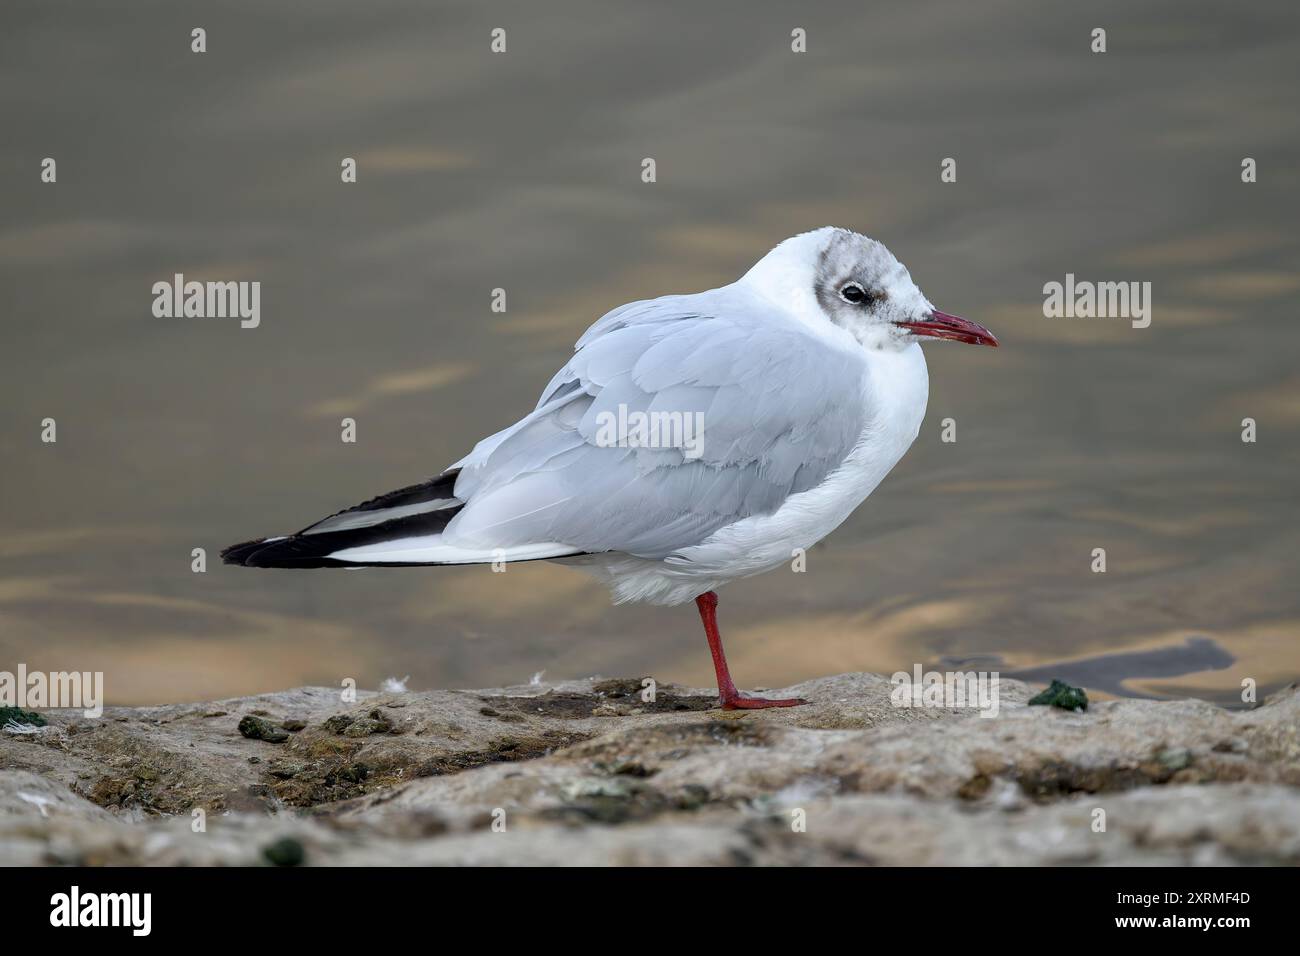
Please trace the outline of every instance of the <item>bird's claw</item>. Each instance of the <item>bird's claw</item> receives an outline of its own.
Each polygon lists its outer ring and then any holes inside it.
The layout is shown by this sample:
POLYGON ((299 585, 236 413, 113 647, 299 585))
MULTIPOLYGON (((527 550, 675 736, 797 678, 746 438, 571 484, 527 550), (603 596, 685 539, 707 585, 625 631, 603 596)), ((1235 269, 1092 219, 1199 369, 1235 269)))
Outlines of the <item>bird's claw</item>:
POLYGON ((797 698, 774 699, 753 697, 737 694, 738 695, 720 698, 721 708, 725 710, 742 710, 790 707, 804 705, 808 703, 807 699, 797 698))

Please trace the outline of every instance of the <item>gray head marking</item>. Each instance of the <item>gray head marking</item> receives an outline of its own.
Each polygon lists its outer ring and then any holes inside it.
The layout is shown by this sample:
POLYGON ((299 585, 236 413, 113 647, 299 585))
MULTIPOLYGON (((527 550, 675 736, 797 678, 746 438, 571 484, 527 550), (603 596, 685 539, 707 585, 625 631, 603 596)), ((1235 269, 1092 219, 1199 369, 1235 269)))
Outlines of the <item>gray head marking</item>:
POLYGON ((832 323, 845 329, 865 344, 882 339, 901 338, 904 333, 895 330, 892 323, 914 317, 932 308, 912 280, 907 270, 882 243, 846 229, 833 229, 819 253, 814 272, 814 292, 819 305, 832 323))

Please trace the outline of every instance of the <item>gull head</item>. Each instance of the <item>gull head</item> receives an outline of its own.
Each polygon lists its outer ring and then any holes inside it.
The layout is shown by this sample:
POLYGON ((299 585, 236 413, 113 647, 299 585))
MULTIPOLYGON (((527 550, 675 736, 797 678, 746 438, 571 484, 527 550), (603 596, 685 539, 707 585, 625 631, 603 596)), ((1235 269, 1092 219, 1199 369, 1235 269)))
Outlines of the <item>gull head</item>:
POLYGON ((912 279, 908 271, 882 243, 847 229, 826 227, 785 240, 760 261, 740 280, 813 324, 828 322, 852 335, 865 348, 896 350, 926 337, 997 347, 997 339, 982 325, 936 310, 912 279))

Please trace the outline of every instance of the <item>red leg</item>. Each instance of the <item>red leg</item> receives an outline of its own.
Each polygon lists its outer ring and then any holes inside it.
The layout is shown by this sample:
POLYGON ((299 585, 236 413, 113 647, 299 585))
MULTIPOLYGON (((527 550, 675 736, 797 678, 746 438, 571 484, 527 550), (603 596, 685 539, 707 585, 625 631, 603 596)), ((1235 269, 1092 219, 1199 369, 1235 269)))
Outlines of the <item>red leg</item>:
POLYGON ((762 709, 776 707, 789 707, 808 703, 802 698, 775 699, 745 697, 737 689, 730 675, 716 621, 717 596, 715 592, 709 591, 697 597, 696 601, 705 630, 713 660, 722 710, 745 709, 762 709))

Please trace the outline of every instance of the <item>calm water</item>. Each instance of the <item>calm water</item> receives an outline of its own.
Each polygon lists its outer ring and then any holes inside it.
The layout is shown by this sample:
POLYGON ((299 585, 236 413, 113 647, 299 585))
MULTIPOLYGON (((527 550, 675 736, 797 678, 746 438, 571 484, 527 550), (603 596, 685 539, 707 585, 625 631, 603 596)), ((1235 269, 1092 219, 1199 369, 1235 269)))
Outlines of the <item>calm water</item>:
POLYGON ((190 551, 297 528, 338 508, 435 473, 528 408, 585 326, 624 301, 728 283, 782 237, 825 224, 847 225, 887 242, 937 306, 990 325, 1003 349, 930 348, 931 404, 919 441, 867 504, 810 555, 807 574, 778 571, 725 589, 721 612, 734 672, 742 686, 776 686, 825 673, 975 660, 1036 677, 1071 676, 1102 692, 1233 698, 1247 676, 1265 691, 1300 676, 1300 405, 1298 277, 1300 10, 1294 3, 1058 3, 688 4, 397 4, 133 3, 130 17, 110 7, 10 0, 0 12, 0 321, 3 329, 0 419, 0 668, 103 670, 113 702, 147 702, 410 675, 412 687, 492 685, 603 673, 710 684, 713 676, 693 608, 615 608, 587 578, 558 566, 302 573, 190 568, 190 551), (153 318, 151 285, 173 276, 262 282, 261 323, 153 318), (1152 282, 1153 322, 1043 318, 1042 285, 1065 277, 1152 282), (341 157, 359 159, 359 182, 339 183, 341 157), (489 30, 507 28, 507 54, 489 54, 489 30), (1092 27, 1107 27, 1109 53, 1089 52, 1092 27), (208 53, 190 53, 190 29, 207 28, 208 53), (339 441, 341 417, 358 420, 357 444, 339 441), (38 182, 45 156, 57 158, 57 185, 38 182), (792 28, 808 30, 808 53, 789 52, 792 28), (957 159, 957 183, 939 183, 942 158, 957 159), (508 313, 489 311, 493 288, 507 288, 508 313), (1240 182, 1244 156, 1258 160, 1258 183, 1240 182), (1240 441, 1242 418, 1258 420, 1258 442, 1240 441), (656 158, 658 183, 639 181, 645 156, 656 158), (39 441, 45 417, 57 420, 57 444, 39 441), (1106 548, 1107 573, 1091 572, 1093 548, 1106 548), (957 442, 940 441, 946 417, 957 420, 957 442))

